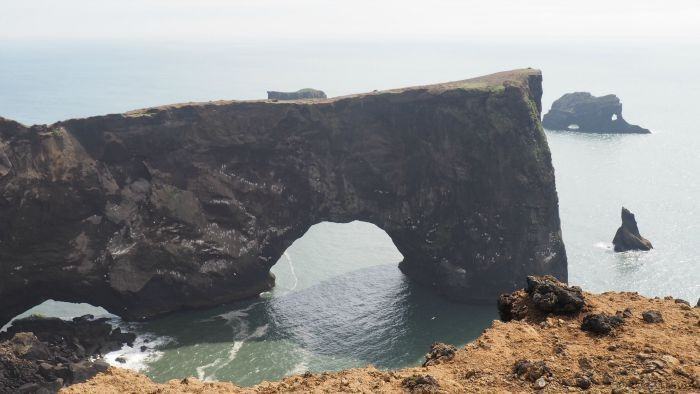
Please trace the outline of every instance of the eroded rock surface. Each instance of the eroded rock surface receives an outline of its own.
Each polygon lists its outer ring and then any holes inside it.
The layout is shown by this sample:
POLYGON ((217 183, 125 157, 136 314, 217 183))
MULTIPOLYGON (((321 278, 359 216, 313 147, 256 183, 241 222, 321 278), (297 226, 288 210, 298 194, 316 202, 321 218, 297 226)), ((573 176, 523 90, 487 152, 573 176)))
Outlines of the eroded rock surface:
POLYGON ((527 284, 526 288, 512 293, 501 294, 498 298, 497 305, 500 318, 503 321, 520 320, 528 316, 542 316, 548 314, 562 315, 578 313, 585 307, 585 298, 580 287, 576 286, 569 286, 548 275, 543 276, 528 276, 526 280, 527 284))
POLYGON ((419 375, 417 374, 406 378, 402 381, 402 385, 409 393, 416 394, 421 394, 440 393, 440 386, 438 382, 435 378, 430 375, 419 375))
POLYGON ((638 250, 647 251, 653 248, 652 243, 642 236, 641 237, 635 217, 628 209, 622 207, 621 216, 622 224, 618 229, 614 237, 613 242, 615 252, 623 252, 633 250, 638 250))
POLYGON ((289 100, 312 99, 323 99, 327 98, 326 94, 323 91, 314 89, 307 88, 305 89, 301 89, 295 92, 290 92, 268 91, 267 94, 269 100, 289 100))
POLYGON ((540 311, 558 314, 574 313, 580 311, 585 304, 584 297, 581 288, 576 286, 568 286, 561 282, 550 276, 538 277, 528 275, 526 291, 530 296, 534 304, 540 311))
POLYGON ((0 393, 20 392, 29 393, 51 393, 56 392, 65 385, 86 381, 100 372, 105 371, 110 367, 105 361, 93 359, 114 350, 120 349, 123 344, 132 344, 136 335, 129 333, 122 333, 118 328, 114 329, 103 319, 93 320, 90 315, 69 321, 53 318, 30 317, 14 321, 7 332, 0 333, 0 393))
POLYGON ((581 329, 595 334, 603 334, 601 335, 609 334, 617 327, 621 326, 624 322, 623 317, 615 315, 613 316, 602 313, 600 314, 589 314, 585 316, 581 325, 581 329))
POLYGON ((522 287, 527 274, 551 274, 566 281, 566 255, 561 236, 558 205, 550 154, 540 122, 541 73, 528 69, 457 82, 314 101, 267 101, 184 104, 28 127, 0 118, 0 148, 3 154, 0 185, 0 324, 46 299, 87 302, 128 319, 146 318, 181 309, 209 307, 257 295, 275 284, 269 269, 289 246, 317 222, 364 220, 385 229, 405 259, 399 266, 410 277, 456 300, 494 300, 499 293, 522 287))
POLYGON ((603 133, 624 133, 647 134, 649 130, 636 125, 629 124, 622 116, 622 105, 618 97, 614 95, 609 95, 597 97, 585 92, 567 93, 554 102, 549 112, 543 116, 543 124, 545 128, 553 130, 567 130, 580 132, 603 133))
POLYGON ((457 350, 453 345, 442 343, 436 342, 431 345, 430 351, 426 354, 425 359, 422 365, 424 366, 436 365, 453 359, 455 354, 457 350))

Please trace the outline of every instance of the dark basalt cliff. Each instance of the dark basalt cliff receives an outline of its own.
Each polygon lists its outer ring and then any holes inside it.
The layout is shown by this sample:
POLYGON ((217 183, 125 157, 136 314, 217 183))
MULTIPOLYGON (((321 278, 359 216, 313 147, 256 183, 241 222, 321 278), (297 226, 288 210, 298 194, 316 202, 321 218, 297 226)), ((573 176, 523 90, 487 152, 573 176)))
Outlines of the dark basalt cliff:
POLYGON ((556 130, 566 130, 582 132, 599 133, 648 134, 649 130, 636 125, 629 124, 622 116, 622 105, 618 97, 614 95, 609 95, 597 97, 585 92, 567 93, 554 102, 551 109, 543 118, 543 124, 547 129, 556 130))
POLYGON ((530 68, 470 80, 314 101, 284 102, 255 101, 183 104, 30 127, 0 119, 0 323, 47 299, 90 302, 128 319, 146 318, 185 308, 208 307, 256 295, 273 287, 274 279, 268 271, 288 246, 316 222, 364 220, 375 224, 387 232, 406 259, 399 266, 409 276, 456 300, 494 300, 499 293, 523 287, 526 274, 551 274, 563 280, 567 278, 566 256, 561 237, 557 197, 549 150, 540 122, 541 73, 530 68))

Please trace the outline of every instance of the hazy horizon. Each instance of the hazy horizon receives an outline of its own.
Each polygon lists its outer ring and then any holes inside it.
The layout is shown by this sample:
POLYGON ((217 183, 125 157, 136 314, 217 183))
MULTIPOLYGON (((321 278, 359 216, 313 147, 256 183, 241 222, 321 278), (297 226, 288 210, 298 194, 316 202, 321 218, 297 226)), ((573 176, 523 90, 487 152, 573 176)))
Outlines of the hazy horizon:
POLYGON ((0 40, 136 40, 140 42, 157 41, 303 41, 394 41, 398 40, 439 41, 498 39, 591 40, 649 40, 673 42, 700 42, 700 25, 696 20, 700 7, 700 2, 684 0, 666 2, 625 0, 613 1, 594 0, 576 4, 552 0, 529 2, 506 0, 495 2, 446 0, 439 1, 397 0, 343 2, 319 0, 198 0, 106 0, 97 2, 88 0, 25 0, 0 4, 0 40))

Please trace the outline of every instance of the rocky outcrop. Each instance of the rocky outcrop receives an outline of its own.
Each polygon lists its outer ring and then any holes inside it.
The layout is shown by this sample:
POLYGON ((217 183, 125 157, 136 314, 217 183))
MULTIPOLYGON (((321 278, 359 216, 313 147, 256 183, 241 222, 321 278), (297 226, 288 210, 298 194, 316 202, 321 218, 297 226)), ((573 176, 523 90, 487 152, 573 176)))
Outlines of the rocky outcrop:
POLYGON ((526 290, 502 294, 498 297, 497 304, 499 315, 502 321, 519 320, 527 316, 544 315, 549 314, 562 315, 578 313, 585 307, 585 300, 581 288, 574 286, 569 286, 553 277, 548 276, 528 276, 526 290))
POLYGON ((132 344, 136 336, 128 333, 122 333, 118 328, 114 329, 103 319, 94 320, 90 315, 67 321, 55 318, 32 317, 15 320, 6 333, 0 333, 0 393, 18 392, 23 393, 48 393, 57 392, 62 386, 85 381, 99 373, 107 370, 109 366, 105 361, 93 359, 114 350, 120 349, 124 343, 132 344))
POLYGON ((436 342, 431 345, 430 350, 425 356, 425 360, 422 365, 423 366, 437 365, 437 364, 450 361, 453 359, 457 349, 452 345, 436 342))
POLYGON ((209 307, 256 295, 273 287, 274 279, 269 270, 286 249, 315 223, 360 220, 373 223, 386 231, 405 258, 399 267, 410 277, 456 300, 493 300, 499 293, 523 286, 526 274, 551 274, 565 281, 567 273, 550 152, 540 122, 541 72, 527 69, 445 84, 402 89, 316 101, 276 102, 265 101, 183 104, 30 127, 0 119, 0 144, 5 170, 0 185, 0 324, 46 299, 87 302, 130 320, 146 318, 181 309, 209 307))
POLYGON ((565 130, 594 133, 625 133, 646 134, 651 132, 639 126, 627 123, 622 115, 622 104, 617 96, 611 95, 596 97, 586 92, 567 93, 554 102, 549 112, 543 116, 543 124, 545 128, 553 130, 565 130))
POLYGON ((306 89, 301 89, 295 92, 289 92, 269 91, 267 92, 268 100, 291 100, 314 99, 326 99, 327 97, 323 91, 309 88, 304 88, 306 89))
MULTIPOLYGON (((596 393, 655 392, 697 392, 700 387, 700 353, 698 349, 698 322, 700 310, 677 303, 670 297, 663 299, 649 299, 634 293, 616 293, 590 294, 583 291, 587 310, 561 315, 546 315, 533 308, 520 319, 507 322, 495 321, 479 338, 436 363, 391 371, 368 367, 334 372, 312 373, 291 376, 276 382, 264 382, 252 387, 240 387, 228 382, 203 382, 193 378, 180 379, 161 384, 150 381, 146 376, 115 368, 98 375, 89 382, 65 388, 65 394, 97 394, 107 392, 124 392, 138 386, 145 392, 190 393, 210 392, 215 393, 355 393, 359 392, 386 393, 427 392, 455 393, 530 392, 558 393, 585 390, 596 393), (662 323, 646 324, 641 313, 651 306, 664 316, 662 323), (624 324, 620 323, 619 315, 623 316, 624 324)), ((531 297, 521 289, 513 296, 524 299, 531 297)), ((432 346, 430 357, 438 347, 432 346)))
POLYGON ((611 333, 615 328, 624 324, 624 320, 621 314, 613 316, 602 313, 600 314, 590 314, 585 316, 581 325, 581 330, 590 332, 596 334, 606 335, 611 333))
POLYGON ((622 207, 621 214, 622 224, 618 229, 614 237, 613 242, 615 252, 623 252, 633 250, 647 251, 653 248, 652 243, 640 235, 635 216, 626 208, 622 207))

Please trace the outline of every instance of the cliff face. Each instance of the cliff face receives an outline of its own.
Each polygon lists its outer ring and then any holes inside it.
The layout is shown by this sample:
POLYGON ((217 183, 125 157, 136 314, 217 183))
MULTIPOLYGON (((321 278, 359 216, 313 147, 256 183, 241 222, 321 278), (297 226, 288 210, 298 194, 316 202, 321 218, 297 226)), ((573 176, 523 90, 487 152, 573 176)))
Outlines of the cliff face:
POLYGON ((560 233, 557 198, 549 151, 540 123, 541 72, 529 69, 491 75, 477 79, 308 102, 219 102, 177 105, 30 127, 0 119, 0 324, 45 299, 90 302, 128 319, 145 318, 180 309, 212 306, 258 294, 274 285, 269 269, 291 243, 317 222, 369 221, 386 230, 405 259, 400 266, 407 275, 456 300, 493 300, 498 293, 521 287, 526 274, 551 274, 566 280, 566 256, 560 233))

